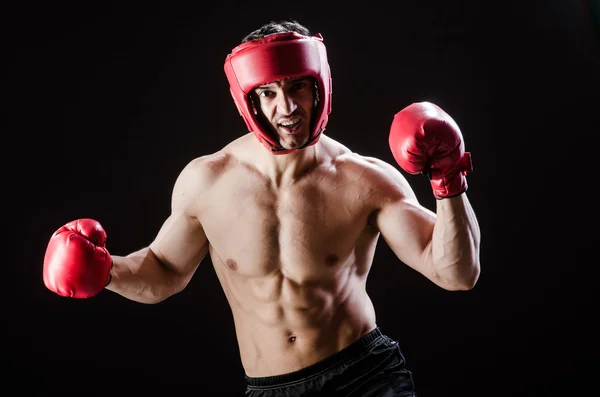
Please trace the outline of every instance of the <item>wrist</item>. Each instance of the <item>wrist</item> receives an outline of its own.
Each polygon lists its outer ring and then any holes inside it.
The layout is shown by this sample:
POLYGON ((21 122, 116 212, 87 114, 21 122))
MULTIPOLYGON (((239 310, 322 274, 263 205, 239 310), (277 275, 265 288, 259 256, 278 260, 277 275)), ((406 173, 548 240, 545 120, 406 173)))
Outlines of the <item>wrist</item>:
POLYGON ((430 180, 434 197, 437 199, 441 199, 453 197, 457 196, 467 191, 468 186, 467 182, 466 177, 463 173, 457 173, 451 177, 444 177, 440 179, 434 179, 430 180))
POLYGON ((457 196, 463 193, 467 190, 468 186, 466 178, 467 173, 473 171, 470 152, 465 152, 458 162, 441 172, 429 172, 425 174, 430 180, 434 196, 438 199, 448 198, 457 196))
POLYGON ((105 289, 111 283, 112 279, 112 270, 114 266, 114 261, 111 261, 111 266, 109 271, 108 278, 104 287, 105 289))

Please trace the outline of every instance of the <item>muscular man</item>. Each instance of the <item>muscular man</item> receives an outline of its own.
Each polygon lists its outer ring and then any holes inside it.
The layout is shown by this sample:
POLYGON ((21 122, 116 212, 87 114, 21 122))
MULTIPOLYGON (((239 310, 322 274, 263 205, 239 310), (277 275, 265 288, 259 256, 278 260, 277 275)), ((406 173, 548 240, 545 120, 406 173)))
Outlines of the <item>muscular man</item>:
POLYGON ((480 273, 478 223, 466 194, 466 174, 472 167, 458 125, 440 107, 428 102, 416 102, 399 111, 392 120, 388 144, 398 165, 410 174, 423 173, 429 177, 437 205, 435 213, 421 206, 399 169, 376 158, 362 156, 323 133, 331 110, 331 78, 323 38, 293 21, 267 24, 249 35, 226 58, 225 71, 234 101, 249 131, 217 152, 191 160, 178 176, 172 194, 172 212, 149 246, 126 256, 110 255, 106 247, 106 234, 99 222, 86 218, 67 223, 52 236, 46 252, 43 277, 46 287, 60 295, 78 298, 93 297, 105 288, 137 302, 158 303, 183 290, 208 253, 232 311, 247 384, 246 396, 415 396, 413 380, 397 342, 378 329, 374 307, 365 289, 378 238, 382 237, 401 261, 447 291, 470 290, 475 284, 480 273))

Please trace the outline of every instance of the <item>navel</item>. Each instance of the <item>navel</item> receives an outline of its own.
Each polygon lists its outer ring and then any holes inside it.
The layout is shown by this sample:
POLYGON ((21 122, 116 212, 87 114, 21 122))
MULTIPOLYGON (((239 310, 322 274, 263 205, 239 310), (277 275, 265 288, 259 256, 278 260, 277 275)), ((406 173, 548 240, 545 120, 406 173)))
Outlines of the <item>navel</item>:
POLYGON ((296 341, 297 337, 294 335, 293 335, 288 338, 288 339, 290 343, 292 343, 296 341))
POLYGON ((338 263, 339 259, 340 258, 336 255, 334 254, 330 254, 326 256, 325 261, 326 265, 329 266, 334 266, 338 263))
POLYGON ((227 267, 233 271, 237 271, 238 269, 238 263, 234 260, 230 258, 231 259, 227 259, 225 264, 226 264, 227 267))

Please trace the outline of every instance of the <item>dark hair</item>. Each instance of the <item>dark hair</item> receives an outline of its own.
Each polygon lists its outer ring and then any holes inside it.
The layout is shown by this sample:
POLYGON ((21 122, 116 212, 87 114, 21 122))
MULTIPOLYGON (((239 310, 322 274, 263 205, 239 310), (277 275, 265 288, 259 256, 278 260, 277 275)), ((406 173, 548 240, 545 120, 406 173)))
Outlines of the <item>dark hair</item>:
POLYGON ((308 28, 294 20, 290 20, 278 21, 272 21, 255 30, 248 34, 243 38, 242 43, 250 41, 257 40, 269 35, 279 33, 291 32, 295 32, 305 36, 312 36, 312 32, 308 28))

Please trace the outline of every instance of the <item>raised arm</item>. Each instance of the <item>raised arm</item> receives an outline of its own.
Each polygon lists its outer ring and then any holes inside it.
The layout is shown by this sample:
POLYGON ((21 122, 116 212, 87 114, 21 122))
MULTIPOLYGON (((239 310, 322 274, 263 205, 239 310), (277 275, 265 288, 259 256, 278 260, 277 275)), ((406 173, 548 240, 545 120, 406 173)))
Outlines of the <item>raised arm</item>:
POLYGON ((376 224, 389 246, 403 262, 417 270, 441 287, 450 290, 470 290, 477 282, 480 272, 479 252, 480 242, 480 232, 477 219, 466 194, 467 187, 466 172, 471 170, 470 153, 464 151, 464 142, 458 126, 445 112, 435 105, 425 102, 413 104, 404 109, 395 116, 390 135, 390 146, 395 158, 403 169, 412 174, 423 173, 429 177, 436 199, 436 213, 431 212, 420 205, 404 177, 393 166, 381 165, 387 182, 382 186, 382 194, 386 199, 376 217, 376 224))

